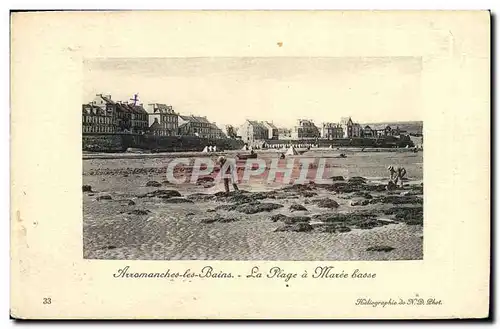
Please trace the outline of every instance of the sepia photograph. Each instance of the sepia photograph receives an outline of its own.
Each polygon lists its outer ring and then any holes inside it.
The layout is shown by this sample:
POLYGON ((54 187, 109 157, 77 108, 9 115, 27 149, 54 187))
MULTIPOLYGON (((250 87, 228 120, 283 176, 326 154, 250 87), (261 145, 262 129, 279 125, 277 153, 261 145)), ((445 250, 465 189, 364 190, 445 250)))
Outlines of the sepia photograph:
POLYGON ((490 11, 175 10, 157 11, 17 11, 11 14, 10 213, 10 317, 18 319, 425 319, 486 318, 491 315, 491 270, 490 155, 491 122, 490 11))
POLYGON ((424 192, 423 167, 424 158, 421 89, 422 57, 219 57, 165 58, 85 58, 83 65, 82 133, 83 253, 85 259, 150 260, 236 260, 285 261, 423 260, 424 192))

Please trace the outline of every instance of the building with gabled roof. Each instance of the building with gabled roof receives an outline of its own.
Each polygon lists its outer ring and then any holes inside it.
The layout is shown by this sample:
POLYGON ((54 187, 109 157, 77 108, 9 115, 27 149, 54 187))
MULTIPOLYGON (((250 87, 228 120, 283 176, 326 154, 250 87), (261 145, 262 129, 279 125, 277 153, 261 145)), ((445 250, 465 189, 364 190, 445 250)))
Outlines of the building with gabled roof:
POLYGON ((155 135, 166 136, 172 136, 177 135, 178 131, 178 114, 173 110, 173 106, 159 103, 152 103, 148 105, 149 129, 149 132, 155 135))
POLYGON ((292 132, 292 139, 298 139, 296 140, 307 139, 314 139, 319 138, 321 134, 319 129, 316 126, 312 120, 304 119, 298 119, 297 121, 297 125, 294 126, 292 132))
POLYGON ((209 121, 206 116, 184 115, 178 114, 178 135, 186 135, 197 136, 203 138, 208 138, 213 139, 224 138, 225 136, 224 132, 214 123, 209 121))
POLYGON ((116 132, 116 126, 114 123, 114 116, 113 109, 95 105, 96 104, 90 103, 88 104, 82 104, 82 133, 111 133, 116 132))

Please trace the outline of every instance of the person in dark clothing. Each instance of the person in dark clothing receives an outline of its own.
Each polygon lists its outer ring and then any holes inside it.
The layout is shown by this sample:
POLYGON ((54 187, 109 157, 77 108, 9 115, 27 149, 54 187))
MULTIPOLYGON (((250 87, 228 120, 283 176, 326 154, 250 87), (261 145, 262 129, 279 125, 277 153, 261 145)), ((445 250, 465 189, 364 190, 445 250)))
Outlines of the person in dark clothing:
MULTIPOLYGON (((236 169, 231 163, 227 168, 225 173, 222 174, 226 177, 223 177, 224 184, 224 188, 226 193, 229 193, 229 185, 231 179, 233 188, 235 191, 239 191, 239 189, 236 183, 233 179, 233 176, 236 169), (227 177, 229 175, 232 177, 227 177)), ((224 165, 227 161, 226 157, 222 156, 220 156, 217 161, 221 168, 221 171, 224 165)))

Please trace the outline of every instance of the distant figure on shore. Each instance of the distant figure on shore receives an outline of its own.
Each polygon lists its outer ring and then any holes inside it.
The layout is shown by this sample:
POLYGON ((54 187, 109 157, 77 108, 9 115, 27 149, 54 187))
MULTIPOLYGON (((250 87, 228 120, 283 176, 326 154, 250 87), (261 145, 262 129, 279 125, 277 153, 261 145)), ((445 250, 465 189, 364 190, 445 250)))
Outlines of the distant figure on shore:
POLYGON ((285 159, 285 155, 286 154, 282 153, 281 152, 280 159, 285 159))
POLYGON ((389 185, 392 185, 397 186, 397 185, 399 181, 402 188, 404 184, 403 179, 406 175, 407 171, 404 167, 399 167, 399 166, 395 168, 392 165, 388 167, 388 171, 390 172, 390 180, 389 185))
POLYGON ((346 158, 347 156, 343 153, 341 153, 340 156, 342 158, 346 158))
MULTIPOLYGON (((223 178, 225 191, 227 193, 229 193, 229 185, 230 179, 232 182, 233 190, 238 191, 239 189, 236 183, 233 179, 234 176, 233 176, 236 169, 232 164, 230 164, 227 169, 225 173, 222 174, 225 176, 229 175, 232 177, 225 177, 223 178)), ((225 164, 227 160, 225 156, 220 156, 217 161, 221 168, 221 170, 224 164, 225 164)))

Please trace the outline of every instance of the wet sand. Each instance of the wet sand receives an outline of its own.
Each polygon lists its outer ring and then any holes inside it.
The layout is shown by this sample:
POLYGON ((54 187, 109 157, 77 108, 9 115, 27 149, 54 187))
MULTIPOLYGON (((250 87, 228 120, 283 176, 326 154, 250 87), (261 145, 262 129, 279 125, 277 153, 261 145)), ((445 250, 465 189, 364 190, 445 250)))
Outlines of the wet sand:
MULTIPOLYGON (((373 186, 386 182, 386 169, 389 164, 397 164, 406 166, 409 180, 405 189, 390 193, 386 191, 369 191, 371 197, 364 206, 351 206, 352 202, 366 200, 355 193, 345 193, 318 186, 311 186, 309 195, 296 190, 284 191, 283 185, 257 181, 239 185, 252 197, 256 192, 276 190, 281 194, 252 201, 258 204, 278 204, 280 208, 256 213, 246 213, 239 210, 220 209, 224 206, 238 205, 238 201, 223 196, 195 198, 191 194, 200 193, 212 195, 223 190, 222 184, 207 188, 193 184, 174 185, 166 183, 161 170, 169 160, 161 158, 107 159, 89 159, 83 161, 83 184, 90 185, 93 191, 83 193, 83 215, 84 257, 88 259, 149 259, 168 260, 172 259, 251 260, 406 260, 423 258, 423 226, 397 218, 387 210, 396 207, 422 207, 421 203, 416 205, 396 204, 387 201, 373 202, 389 195, 399 197, 400 193, 410 193, 415 198, 421 198, 421 190, 411 188, 420 186, 422 179, 422 153, 382 152, 378 153, 350 152, 346 159, 335 159, 335 166, 328 168, 328 177, 339 175, 346 178, 360 176, 368 178, 366 185, 373 186), (322 229, 328 218, 340 214, 353 214, 372 213, 369 226, 353 221, 340 227, 347 227, 350 231, 340 232, 336 229, 326 233, 322 229), (271 217, 279 214, 292 217, 309 217, 306 226, 313 229, 299 232, 275 230, 290 226, 279 220, 274 222, 271 217), (176 190, 182 197, 164 198, 144 195, 159 190, 176 190), (338 207, 324 208, 318 206, 317 200, 328 198, 338 203, 338 207), (303 205, 308 210, 292 211, 288 208, 293 204, 303 205), (151 187, 145 185, 150 181, 160 182, 161 186, 151 187), (368 251, 367 249, 383 249, 386 251, 368 251), (108 195, 110 200, 99 198, 108 195), (184 198, 192 200, 187 203, 184 198)), ((336 156, 335 151, 309 152, 305 156, 336 156)), ((276 157, 272 152, 258 157, 276 157)), ((243 199, 242 204, 250 204, 243 199)))

